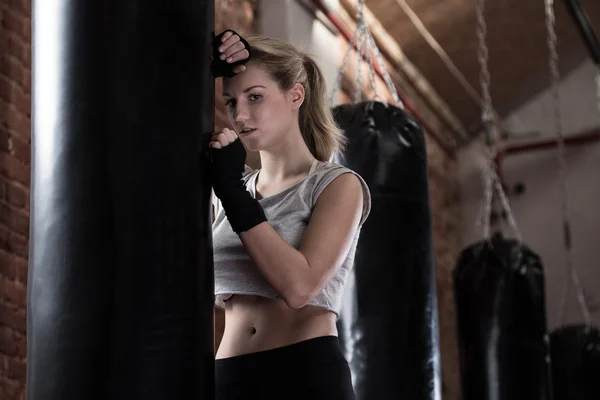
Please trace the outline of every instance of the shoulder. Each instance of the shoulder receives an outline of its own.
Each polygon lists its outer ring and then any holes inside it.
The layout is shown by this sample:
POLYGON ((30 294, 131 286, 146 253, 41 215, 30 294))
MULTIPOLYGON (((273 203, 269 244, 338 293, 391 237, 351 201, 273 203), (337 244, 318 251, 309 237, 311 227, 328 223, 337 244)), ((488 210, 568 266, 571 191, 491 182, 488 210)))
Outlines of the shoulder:
POLYGON ((328 162, 321 162, 313 175, 314 183, 312 197, 313 195, 313 206, 323 197, 323 201, 334 202, 336 198, 352 196, 362 197, 363 208, 362 212, 361 225, 365 222, 370 212, 371 206, 371 196, 368 186, 362 177, 354 171, 340 164, 328 162), (322 195, 326 192, 326 196, 322 195))

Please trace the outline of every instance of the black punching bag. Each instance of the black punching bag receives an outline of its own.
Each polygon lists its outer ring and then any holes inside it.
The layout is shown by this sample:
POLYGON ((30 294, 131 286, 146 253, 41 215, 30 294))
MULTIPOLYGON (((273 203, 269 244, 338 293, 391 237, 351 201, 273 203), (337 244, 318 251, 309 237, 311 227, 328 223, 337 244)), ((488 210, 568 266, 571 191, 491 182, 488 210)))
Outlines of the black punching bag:
POLYGON ((463 250, 454 271, 454 286, 457 311, 461 380, 464 400, 494 399, 499 400, 551 400, 550 362, 545 310, 544 273, 540 258, 522 243, 496 235, 490 240, 477 243, 463 250))
POLYGON ((595 400, 600 399, 600 331, 596 328, 583 325, 568 325, 555 330, 550 334, 550 345, 552 364, 552 375, 554 400, 595 400))
POLYGON ((214 126, 214 80, 210 71, 214 23, 214 1, 190 0, 151 1, 145 0, 115 1, 111 3, 110 33, 107 39, 111 50, 109 66, 111 99, 107 133, 111 145, 108 151, 111 199, 114 216, 114 236, 115 271, 110 356, 110 400, 213 399, 214 361, 212 321, 214 285, 211 247, 210 188, 206 147, 214 126))
POLYGON ((363 227, 357 248, 353 273, 348 280, 338 326, 341 340, 351 367, 355 392, 360 400, 384 400, 391 399, 432 400, 441 398, 437 300, 433 255, 426 150, 423 132, 412 117, 399 108, 377 102, 365 102, 338 106, 333 110, 336 121, 345 132, 348 142, 344 157, 337 156, 334 161, 349 167, 360 174, 368 184, 372 198, 371 214, 363 227))
POLYGON ((174 0, 170 2, 41 0, 33 4, 33 167, 30 265, 28 293, 28 325, 27 400, 209 399, 213 397, 212 306, 213 291, 210 224, 210 186, 205 174, 205 147, 212 131, 214 82, 209 72, 214 12, 214 1, 174 0))

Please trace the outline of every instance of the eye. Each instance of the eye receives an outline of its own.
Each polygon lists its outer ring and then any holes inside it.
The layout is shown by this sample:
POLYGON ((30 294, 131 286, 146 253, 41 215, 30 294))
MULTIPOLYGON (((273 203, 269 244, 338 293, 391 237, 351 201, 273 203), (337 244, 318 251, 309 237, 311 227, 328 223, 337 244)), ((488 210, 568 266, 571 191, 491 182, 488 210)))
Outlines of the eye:
POLYGON ((262 99, 263 96, 259 94, 252 94, 249 96, 249 100, 254 102, 259 100, 262 99))
POLYGON ((228 100, 227 100, 225 104, 226 107, 230 107, 235 105, 235 101, 232 99, 228 100))

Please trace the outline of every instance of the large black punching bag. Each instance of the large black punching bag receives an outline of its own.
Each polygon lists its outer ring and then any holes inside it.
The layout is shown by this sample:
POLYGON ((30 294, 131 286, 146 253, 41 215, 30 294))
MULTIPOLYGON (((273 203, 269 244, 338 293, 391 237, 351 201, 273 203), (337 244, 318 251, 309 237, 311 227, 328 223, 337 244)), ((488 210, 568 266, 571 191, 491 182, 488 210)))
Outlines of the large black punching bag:
POLYGON ((454 284, 456 304, 462 392, 464 400, 494 399, 499 400, 551 400, 550 362, 545 310, 544 273, 540 258, 522 243, 496 235, 489 240, 474 244, 462 251, 454 272, 454 284))
POLYGON ((211 247, 210 188, 206 147, 214 127, 214 80, 210 71, 214 23, 214 1, 190 0, 149 1, 145 0, 112 1, 109 44, 112 51, 108 71, 112 96, 107 131, 111 145, 108 151, 111 198, 114 213, 115 269, 111 338, 110 399, 130 400, 213 399, 214 363, 212 320, 214 286, 211 247))
POLYGON ((106 400, 106 382, 108 378, 108 358, 113 269, 113 226, 107 169, 108 142, 103 118, 109 101, 106 72, 104 68, 106 11, 104 2, 87 1, 37 0, 32 5, 32 159, 30 253, 27 305, 27 371, 26 394, 28 400, 106 400))
POLYGON ((552 375, 554 400, 595 400, 600 399, 600 331, 594 327, 582 325, 569 325, 554 330, 550 336, 550 345, 552 364, 552 375))
POLYGON ((355 391, 358 399, 381 400, 393 399, 432 400, 441 398, 437 300, 433 255, 426 150, 423 132, 412 117, 399 108, 377 102, 365 102, 338 106, 333 110, 336 121, 345 132, 348 142, 344 157, 336 156, 334 160, 358 172, 368 184, 372 198, 371 214, 363 227, 357 248, 353 273, 348 280, 338 326, 341 340, 350 364, 355 391))
POLYGON ((214 12, 214 1, 174 0, 170 2, 41 0, 33 4, 33 165, 31 239, 28 297, 28 325, 27 400, 213 399, 212 309, 213 286, 210 238, 210 186, 205 174, 206 162, 205 147, 212 130, 214 82, 209 70, 214 12))

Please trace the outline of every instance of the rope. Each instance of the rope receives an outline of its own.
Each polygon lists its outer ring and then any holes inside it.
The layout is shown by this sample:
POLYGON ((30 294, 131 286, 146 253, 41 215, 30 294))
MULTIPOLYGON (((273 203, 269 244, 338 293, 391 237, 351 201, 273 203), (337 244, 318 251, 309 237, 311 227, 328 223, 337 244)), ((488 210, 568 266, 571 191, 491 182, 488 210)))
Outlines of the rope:
POLYGON ((521 235, 509 204, 508 200, 496 171, 494 163, 494 157, 497 151, 495 140, 497 128, 497 121, 492 103, 492 99, 490 90, 491 82, 491 78, 488 65, 489 63, 489 49, 487 45, 487 24, 485 18, 485 0, 476 0, 476 13, 477 19, 476 32, 478 39, 478 59, 480 66, 480 82, 482 94, 482 113, 481 117, 485 132, 486 143, 487 147, 486 152, 486 159, 484 171, 484 195, 477 224, 481 228, 483 237, 489 240, 491 228, 490 225, 492 206, 494 199, 494 193, 499 197, 500 204, 508 219, 509 225, 513 231, 518 241, 521 242, 521 235))
POLYGON ((574 253, 571 230, 570 206, 568 193, 567 168, 561 110, 559 89, 560 75, 558 63, 559 59, 557 48, 556 22, 554 10, 554 0, 545 0, 545 9, 547 36, 547 42, 549 53, 549 63, 551 79, 551 90, 553 99, 555 127, 557 136, 560 189, 561 189, 561 206, 563 230, 563 238, 565 249, 565 259, 567 268, 568 278, 565 283, 564 294, 559 306, 558 317, 560 325, 564 325, 566 304, 571 284, 576 288, 576 295, 587 327, 591 326, 591 318, 584 294, 579 275, 573 263, 574 253))

